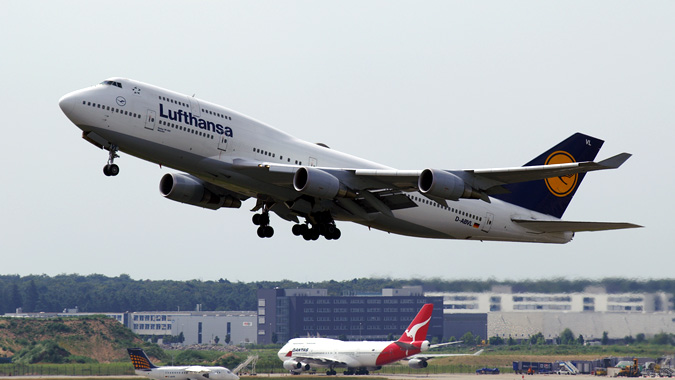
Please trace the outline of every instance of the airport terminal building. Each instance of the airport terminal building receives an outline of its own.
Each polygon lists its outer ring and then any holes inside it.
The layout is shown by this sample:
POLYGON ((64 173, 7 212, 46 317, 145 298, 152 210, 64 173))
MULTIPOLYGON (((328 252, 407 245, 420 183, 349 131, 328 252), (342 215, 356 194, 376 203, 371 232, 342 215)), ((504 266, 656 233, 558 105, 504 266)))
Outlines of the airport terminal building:
POLYGON ((378 294, 353 294, 341 296, 328 296, 327 289, 258 289, 258 301, 257 340, 259 344, 267 344, 275 342, 284 342, 296 337, 316 336, 354 340, 373 340, 398 339, 425 303, 435 304, 429 327, 428 336, 429 341, 435 337, 440 340, 443 336, 443 319, 442 306, 443 298, 439 296, 425 296, 421 286, 398 289, 384 289, 378 294))
POLYGON ((494 287, 490 292, 473 293, 469 292, 428 292, 424 295, 443 297, 444 316, 466 321, 474 320, 479 324, 486 320, 488 337, 498 336, 504 338, 525 339, 540 332, 548 339, 554 339, 567 327, 577 336, 581 334, 586 340, 601 339, 605 331, 610 339, 618 339, 643 333, 649 336, 662 332, 675 333, 675 317, 672 297, 665 292, 651 293, 607 293, 604 288, 590 287, 579 293, 513 293, 510 287, 494 287))

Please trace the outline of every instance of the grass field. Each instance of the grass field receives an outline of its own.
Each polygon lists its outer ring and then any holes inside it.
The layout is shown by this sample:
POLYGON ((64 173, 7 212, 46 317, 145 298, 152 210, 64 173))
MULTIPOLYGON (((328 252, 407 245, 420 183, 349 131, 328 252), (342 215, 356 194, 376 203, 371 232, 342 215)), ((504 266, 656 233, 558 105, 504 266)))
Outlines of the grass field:
MULTIPOLYGON (((474 373, 476 369, 484 367, 497 367, 504 373, 510 372, 514 361, 528 361, 551 362, 558 360, 593 360, 609 357, 648 357, 657 358, 675 353, 675 347, 670 345, 660 346, 653 345, 611 346, 540 346, 519 345, 515 346, 494 346, 484 347, 484 354, 477 356, 466 356, 442 358, 436 358, 429 361, 429 366, 424 369, 410 369, 405 362, 388 365, 373 374, 436 374, 447 373, 451 374, 474 373)), ((77 364, 0 364, 0 376, 23 376, 24 378, 32 376, 76 376, 81 380, 89 376, 134 376, 134 371, 129 361, 115 363, 77 364)), ((194 364, 211 365, 222 365, 232 369, 249 355, 259 355, 256 370, 258 377, 270 378, 287 375, 276 355, 277 348, 266 348, 237 353, 209 352, 166 351, 174 360, 176 365, 194 364), (187 362, 178 362, 182 358, 187 362)), ((437 353, 470 353, 476 351, 477 347, 455 347, 437 353)), ((324 371, 319 370, 316 375, 325 378, 324 371)), ((154 364, 163 365, 171 365, 171 361, 154 364)))

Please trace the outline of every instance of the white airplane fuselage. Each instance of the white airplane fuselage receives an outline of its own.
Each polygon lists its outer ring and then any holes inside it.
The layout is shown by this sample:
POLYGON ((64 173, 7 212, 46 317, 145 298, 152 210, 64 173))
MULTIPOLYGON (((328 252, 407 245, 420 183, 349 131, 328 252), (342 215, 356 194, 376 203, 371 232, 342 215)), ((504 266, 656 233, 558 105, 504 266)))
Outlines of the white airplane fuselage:
POLYGON ((421 350, 402 351, 394 342, 388 341, 343 341, 326 338, 295 338, 286 343, 278 352, 279 358, 282 362, 293 359, 289 354, 302 356, 311 367, 320 367, 367 368, 372 370, 384 365, 397 361, 420 352, 421 350), (321 364, 321 360, 326 361, 321 364), (334 364, 339 362, 344 364, 334 364))
POLYGON ((239 380, 239 377, 226 368, 222 367, 200 367, 208 371, 206 376, 198 372, 191 372, 187 370, 190 367, 182 366, 164 366, 145 370, 135 370, 136 375, 147 377, 154 379, 161 380, 169 379, 174 380, 239 380))
MULTIPOLYGON (((250 163, 269 163, 287 167, 328 167, 332 168, 388 170, 392 168, 296 138, 263 123, 221 106, 151 85, 126 79, 110 78, 111 83, 122 83, 122 87, 103 84, 70 93, 61 99, 60 106, 71 121, 83 131, 89 141, 107 148, 111 141, 121 151, 145 160, 188 173, 202 180, 236 193, 255 198, 262 194, 284 202, 295 202, 301 194, 286 183, 279 183, 270 171, 268 181, 248 175, 240 169, 250 163)), ((408 192, 407 196, 417 206, 392 210, 392 214, 374 212, 365 217, 346 212, 342 208, 326 203, 335 220, 351 221, 388 232, 417 237, 435 238, 558 243, 565 243, 573 239, 573 232, 539 232, 527 229, 513 222, 513 218, 545 220, 558 219, 492 198, 490 203, 477 199, 463 199, 452 201, 445 207, 417 192, 408 192)))

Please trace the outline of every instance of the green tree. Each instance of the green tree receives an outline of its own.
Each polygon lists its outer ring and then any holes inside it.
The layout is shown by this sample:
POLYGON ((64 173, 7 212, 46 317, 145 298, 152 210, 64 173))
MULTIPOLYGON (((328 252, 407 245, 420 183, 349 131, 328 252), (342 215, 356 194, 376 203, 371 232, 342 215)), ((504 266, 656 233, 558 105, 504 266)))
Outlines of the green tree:
POLYGON ((662 333, 655 334, 651 341, 651 343, 658 345, 666 345, 671 344, 671 337, 669 334, 661 332, 662 333))
POLYGON ((573 344, 577 342, 576 341, 573 333, 569 328, 565 328, 561 333, 559 337, 560 341, 560 344, 567 345, 573 344))
POLYGON ((24 312, 37 312, 36 308, 39 298, 39 294, 35 282, 31 279, 27 290, 26 295, 24 302, 24 312))
POLYGON ((469 345, 474 345, 475 343, 475 338, 472 332, 468 331, 470 332, 466 332, 460 339, 464 344, 469 345))
POLYGON ((509 336, 509 338, 507 340, 507 345, 510 346, 516 345, 516 343, 517 343, 513 337, 509 336))
POLYGON ((640 333, 636 334, 636 343, 639 344, 644 343, 646 339, 646 338, 644 333, 640 333))
POLYGON ((492 345, 503 345, 504 343, 504 339, 498 336, 494 336, 489 338, 489 344, 492 345))
POLYGON ((21 294, 19 290, 18 283, 14 282, 11 287, 10 308, 11 312, 15 312, 15 308, 16 309, 22 306, 22 299, 21 294))
POLYGON ((585 341, 583 335, 580 334, 577 339, 577 344, 578 344, 582 346, 583 346, 585 341))
POLYGON ((604 345, 608 345, 609 343, 608 332, 604 331, 601 340, 601 344, 604 345))
POLYGON ((229 345, 230 344, 231 338, 230 334, 226 334, 225 338, 224 340, 227 345, 229 345))
POLYGON ((218 336, 215 336, 214 341, 215 344, 217 345, 219 343, 220 339, 218 336))
POLYGON ((634 343, 635 341, 635 339, 633 337, 629 335, 630 336, 625 336, 623 340, 624 340, 624 343, 630 345, 634 343))
POLYGON ((529 340, 530 344, 533 345, 544 345, 545 343, 545 338, 541 332, 531 336, 529 340))

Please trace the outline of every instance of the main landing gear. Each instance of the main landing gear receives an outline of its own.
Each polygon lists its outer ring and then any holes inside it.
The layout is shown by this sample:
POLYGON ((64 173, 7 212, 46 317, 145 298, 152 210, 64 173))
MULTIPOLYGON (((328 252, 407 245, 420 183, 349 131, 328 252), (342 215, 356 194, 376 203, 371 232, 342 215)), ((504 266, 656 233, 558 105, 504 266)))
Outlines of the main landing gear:
POLYGON ((119 158, 119 155, 116 155, 119 149, 117 145, 112 144, 109 149, 109 156, 107 164, 103 167, 103 173, 107 176, 117 176, 120 170, 118 166, 113 163, 115 158, 119 158))
POLYGON ((260 238, 271 238, 274 234, 274 229, 269 225, 270 221, 269 215, 269 211, 264 211, 260 214, 254 214, 252 218, 253 224, 258 225, 257 233, 260 238))
POLYGON ((302 236, 306 241, 313 240, 318 240, 319 236, 324 236, 328 240, 338 240, 341 236, 341 231, 337 228, 334 223, 325 223, 314 225, 313 223, 310 228, 310 225, 306 223, 304 224, 297 224, 292 227, 292 231, 295 236, 302 236))

